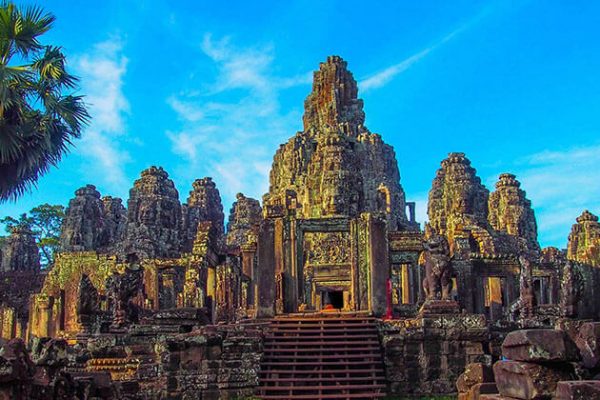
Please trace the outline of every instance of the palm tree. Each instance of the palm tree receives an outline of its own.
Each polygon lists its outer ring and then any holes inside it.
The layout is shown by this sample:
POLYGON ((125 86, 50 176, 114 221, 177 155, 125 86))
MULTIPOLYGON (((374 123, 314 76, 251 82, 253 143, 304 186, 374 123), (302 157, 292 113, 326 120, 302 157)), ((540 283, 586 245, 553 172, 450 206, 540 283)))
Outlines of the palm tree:
POLYGON ((52 27, 55 17, 38 7, 18 7, 11 3, 3 2, 0 5, 0 202, 17 198, 33 185, 52 166, 57 164, 68 149, 74 139, 79 137, 83 128, 90 119, 81 96, 64 93, 76 90, 78 79, 68 73, 65 68, 66 60, 59 47, 42 45, 38 39, 52 27))

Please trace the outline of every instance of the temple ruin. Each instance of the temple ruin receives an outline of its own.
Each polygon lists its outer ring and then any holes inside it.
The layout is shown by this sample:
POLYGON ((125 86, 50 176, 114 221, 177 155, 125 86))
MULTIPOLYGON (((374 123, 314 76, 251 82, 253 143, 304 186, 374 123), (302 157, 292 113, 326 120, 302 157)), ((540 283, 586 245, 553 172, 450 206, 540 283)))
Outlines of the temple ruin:
MULTIPOLYGON (((515 174, 501 173, 493 191, 485 187, 465 153, 451 152, 434 175, 427 206, 428 222, 422 226, 415 219, 415 203, 406 200, 394 149, 365 126, 365 116, 355 80, 341 57, 331 56, 315 71, 312 89, 304 104, 303 128, 277 149, 271 166, 269 190, 260 201, 238 193, 226 223, 218 185, 210 177, 194 180, 185 204, 165 169, 151 166, 134 182, 127 201, 100 194, 92 184, 76 190, 62 226, 61 250, 51 270, 40 270, 38 250, 30 232, 15 229, 0 250, 0 337, 6 350, 0 353, 0 363, 22 372, 0 373, 0 398, 54 399, 55 394, 34 388, 48 387, 87 395, 59 398, 202 399, 241 398, 255 394, 262 398, 372 398, 395 395, 465 394, 506 385, 504 372, 497 372, 495 385, 491 365, 503 356, 536 364, 547 360, 523 359, 506 349, 538 340, 533 333, 514 339, 520 329, 544 332, 549 337, 573 337, 578 344, 600 341, 600 280, 600 224, 597 216, 586 210, 576 218, 565 250, 539 247, 534 209, 515 174), (586 338, 575 337, 573 331, 585 321, 586 338)), ((570 382, 600 372, 600 356, 593 349, 578 373, 557 372, 548 379, 570 382)), ((560 361, 575 363, 582 360, 575 346, 560 361)), ((511 367, 516 377, 528 375, 511 367)), ((493 372, 510 367, 500 363, 493 372)), ((565 382, 560 390, 572 390, 565 382)))

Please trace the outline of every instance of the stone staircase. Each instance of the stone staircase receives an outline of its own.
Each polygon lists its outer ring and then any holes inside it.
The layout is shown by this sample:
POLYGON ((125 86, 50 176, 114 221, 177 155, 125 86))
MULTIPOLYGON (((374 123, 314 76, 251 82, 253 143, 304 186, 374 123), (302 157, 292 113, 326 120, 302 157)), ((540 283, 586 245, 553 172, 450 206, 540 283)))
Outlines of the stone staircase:
POLYGON ((261 364, 260 381, 258 396, 263 399, 371 399, 385 397, 386 384, 380 345, 375 319, 367 316, 336 314, 332 315, 317 314, 313 316, 287 316, 274 319, 264 341, 264 356, 261 364))

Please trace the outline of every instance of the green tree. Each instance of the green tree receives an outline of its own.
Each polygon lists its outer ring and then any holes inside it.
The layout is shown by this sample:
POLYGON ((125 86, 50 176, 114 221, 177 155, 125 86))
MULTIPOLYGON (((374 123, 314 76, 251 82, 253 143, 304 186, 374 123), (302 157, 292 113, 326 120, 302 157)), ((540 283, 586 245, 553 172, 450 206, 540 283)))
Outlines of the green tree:
MULTIPOLYGON (((43 268, 47 268, 52 266, 54 262, 54 255, 59 246, 59 238, 62 224, 65 214, 64 206, 58 205, 42 204, 32 209, 29 213, 21 214, 18 219, 9 216, 0 219, 0 223, 4 224, 8 233, 15 227, 22 227, 27 228, 32 231, 36 239, 37 244, 40 250, 41 263, 43 268)), ((0 244, 4 241, 0 238, 0 244)))
POLYGON ((56 18, 38 7, 20 7, 5 1, 0 4, 0 202, 16 198, 33 185, 51 166, 56 165, 67 151, 73 140, 79 137, 83 128, 90 119, 82 98, 66 91, 74 92, 79 80, 65 70, 66 59, 59 47, 41 44, 38 38, 50 29, 56 18))

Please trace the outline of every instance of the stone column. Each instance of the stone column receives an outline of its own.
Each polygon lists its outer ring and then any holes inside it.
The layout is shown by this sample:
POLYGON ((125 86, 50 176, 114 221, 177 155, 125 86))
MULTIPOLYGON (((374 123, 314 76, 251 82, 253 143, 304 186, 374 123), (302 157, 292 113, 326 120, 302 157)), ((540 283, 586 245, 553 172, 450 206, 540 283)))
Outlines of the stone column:
POLYGON ((41 296, 36 298, 36 302, 38 307, 40 317, 39 318, 38 336, 42 337, 51 337, 51 330, 52 312, 54 300, 53 296, 41 296))
POLYGON ((13 329, 15 321, 14 309, 8 307, 0 309, 0 313, 2 314, 1 322, 2 322, 1 328, 0 337, 1 338, 8 340, 13 338, 13 329))
POLYGON ((494 321, 502 318, 502 293, 501 278, 497 277, 489 277, 488 280, 489 301, 490 317, 491 320, 494 321))
POLYGON ((402 288, 402 296, 400 304, 411 304, 411 293, 412 289, 411 284, 410 273, 409 269, 410 265, 406 263, 401 264, 402 288))
POLYGON ((371 257, 370 258, 371 263, 370 267, 371 277, 370 293, 371 297, 371 310, 375 316, 381 316, 385 314, 387 305, 387 294, 386 296, 387 281, 390 277, 390 271, 387 236, 387 228, 385 220, 370 215, 368 220, 369 222, 369 245, 371 257))
POLYGON ((243 274, 249 278, 247 289, 247 302, 246 307, 253 307, 255 303, 255 294, 254 285, 256 277, 255 274, 255 258, 257 250, 257 246, 256 243, 248 243, 241 246, 242 264, 242 268, 243 274))
POLYGON ((454 251, 452 265, 456 274, 458 301, 461 309, 465 309, 467 313, 476 313, 474 298, 477 292, 476 288, 478 287, 474 279, 473 272, 473 265, 469 259, 470 249, 467 235, 455 237, 454 242, 454 251))
POLYGON ((261 222, 259 233, 258 248, 258 262, 257 279, 258 297, 257 318, 273 318, 275 311, 274 307, 275 299, 275 246, 274 223, 272 219, 267 219, 261 222))

